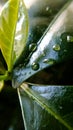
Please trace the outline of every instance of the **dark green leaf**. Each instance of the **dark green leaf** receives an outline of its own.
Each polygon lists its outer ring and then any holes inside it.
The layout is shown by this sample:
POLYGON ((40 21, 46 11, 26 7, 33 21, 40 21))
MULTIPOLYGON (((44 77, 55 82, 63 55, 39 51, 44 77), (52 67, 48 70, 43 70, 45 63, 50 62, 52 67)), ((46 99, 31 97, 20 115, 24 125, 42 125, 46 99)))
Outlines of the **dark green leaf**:
POLYGON ((24 125, 25 125, 27 130, 31 129, 34 130, 49 130, 47 129, 54 130, 58 130, 56 129, 63 130, 73 130, 73 115, 72 117, 73 109, 73 86, 41 86, 32 85, 28 86, 27 84, 23 84, 22 83, 21 88, 18 88, 18 92, 21 106, 22 110, 23 119, 24 121, 24 125))
MULTIPOLYGON (((31 51, 29 55, 28 55, 24 61, 24 63, 22 66, 21 64, 16 68, 15 69, 13 73, 13 86, 18 87, 21 83, 29 78, 33 75, 42 70, 57 63, 72 59, 73 57, 73 32, 72 30, 73 22, 72 18, 73 14, 72 6, 73 8, 73 1, 71 0, 70 0, 62 9, 57 15, 51 23, 44 34, 41 39, 37 42, 36 47, 37 48, 35 52, 31 51)), ((26 52, 28 50, 28 49, 25 51, 26 52)), ((26 54, 28 53, 24 53, 26 54)), ((24 57, 25 59, 25 56, 24 57)))

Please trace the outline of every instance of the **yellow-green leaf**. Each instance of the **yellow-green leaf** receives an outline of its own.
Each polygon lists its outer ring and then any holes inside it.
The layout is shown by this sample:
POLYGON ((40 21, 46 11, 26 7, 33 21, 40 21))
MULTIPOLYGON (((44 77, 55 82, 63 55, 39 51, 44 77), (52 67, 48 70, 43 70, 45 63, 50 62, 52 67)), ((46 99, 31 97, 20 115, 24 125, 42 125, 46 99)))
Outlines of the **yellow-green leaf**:
POLYGON ((1 91, 2 90, 4 85, 4 81, 2 81, 4 80, 0 81, 0 93, 1 91))
POLYGON ((14 50, 16 58, 15 60, 15 62, 17 58, 18 59, 22 52, 26 44, 27 37, 28 35, 28 15, 26 7, 23 0, 21 0, 20 3, 18 15, 18 20, 16 28, 15 38, 14 45, 14 50))
POLYGON ((4 58, 7 64, 8 70, 9 71, 11 71, 13 63, 13 52, 14 38, 16 28, 16 24, 18 19, 18 14, 19 4, 19 0, 9 0, 5 5, 2 10, 0 14, 0 48, 4 58))

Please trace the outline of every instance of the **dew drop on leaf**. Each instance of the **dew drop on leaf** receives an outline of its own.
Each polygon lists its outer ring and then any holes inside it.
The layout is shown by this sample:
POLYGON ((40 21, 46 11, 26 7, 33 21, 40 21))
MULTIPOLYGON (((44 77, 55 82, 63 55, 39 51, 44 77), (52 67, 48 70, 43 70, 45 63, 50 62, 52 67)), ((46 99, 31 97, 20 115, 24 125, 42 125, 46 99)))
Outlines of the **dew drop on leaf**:
POLYGON ((29 72, 29 76, 31 73, 32 72, 29 72))
POLYGON ((68 35, 67 38, 67 42, 73 42, 73 36, 68 35))
POLYGON ((61 106, 58 107, 62 110, 64 108, 61 106))
POLYGON ((61 34, 61 41, 65 43, 73 43, 73 36, 69 33, 65 32, 61 34))
POLYGON ((47 12, 49 10, 49 6, 47 6, 46 9, 47 12))
POLYGON ((52 13, 52 9, 48 6, 46 8, 46 12, 51 13, 52 13))
POLYGON ((33 62, 31 66, 31 68, 35 71, 39 69, 39 64, 34 62, 33 62))
POLYGON ((57 45, 53 45, 53 50, 56 51, 60 51, 60 49, 61 49, 59 44, 55 44, 57 45))
POLYGON ((44 59, 43 63, 50 64, 56 63, 55 62, 55 60, 53 59, 44 59))
POLYGON ((32 51, 33 52, 37 50, 37 46, 36 43, 33 43, 29 45, 29 51, 32 51))

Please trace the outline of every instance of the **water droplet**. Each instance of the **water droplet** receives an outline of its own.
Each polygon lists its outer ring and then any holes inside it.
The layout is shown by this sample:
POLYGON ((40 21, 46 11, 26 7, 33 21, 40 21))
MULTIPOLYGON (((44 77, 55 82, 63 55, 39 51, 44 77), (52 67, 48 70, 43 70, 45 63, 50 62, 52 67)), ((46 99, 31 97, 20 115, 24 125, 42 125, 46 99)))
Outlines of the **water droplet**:
POLYGON ((32 52, 36 51, 37 47, 36 43, 33 43, 29 45, 29 51, 34 51, 32 52))
POLYGON ((67 51, 65 48, 64 50, 65 54, 67 51))
POLYGON ((49 10, 49 6, 47 6, 46 9, 47 12, 49 10))
POLYGON ((60 51, 60 49, 61 49, 59 44, 55 44, 57 45, 53 45, 53 50, 56 51, 60 51))
POLYGON ((39 68, 39 64, 34 62, 33 62, 31 66, 34 71, 38 70, 39 68))
POLYGON ((54 59, 44 59, 43 63, 50 64, 50 65, 56 62, 55 61, 54 59))
POLYGON ((65 32, 61 34, 61 41, 65 43, 73 43, 73 36, 69 33, 65 32))
POLYGON ((32 72, 29 72, 29 76, 31 73, 32 72))
POLYGON ((63 107, 61 106, 58 107, 61 109, 63 109, 63 107))
POLYGON ((46 10, 47 12, 52 13, 52 9, 48 6, 47 5, 46 10))
POLYGON ((73 42, 73 36, 68 35, 67 38, 67 42, 73 42))

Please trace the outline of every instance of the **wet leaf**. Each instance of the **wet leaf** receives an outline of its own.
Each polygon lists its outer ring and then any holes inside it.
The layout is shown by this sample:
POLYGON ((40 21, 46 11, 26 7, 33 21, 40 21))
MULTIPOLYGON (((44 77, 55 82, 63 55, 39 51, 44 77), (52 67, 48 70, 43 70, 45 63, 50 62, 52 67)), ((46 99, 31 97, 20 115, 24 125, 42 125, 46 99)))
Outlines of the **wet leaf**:
MULTIPOLYGON (((51 69, 55 69, 55 75, 54 77, 57 81, 56 76, 58 72, 59 76, 58 78, 61 78, 63 74, 63 70, 68 66, 63 66, 66 61, 67 64, 69 60, 70 65, 68 68, 71 66, 71 71, 72 69, 72 65, 70 61, 72 61, 73 57, 73 33, 72 28, 73 22, 72 18, 73 14, 72 6, 73 8, 73 1, 71 0, 62 9, 57 15, 51 23, 43 35, 40 40, 33 40, 33 35, 28 41, 23 54, 24 54, 21 58, 20 63, 18 67, 15 66, 15 68, 13 72, 13 87, 20 87, 16 89, 18 89, 18 93, 21 107, 24 124, 26 130, 32 129, 33 130, 49 130, 47 129, 54 130, 73 130, 73 82, 72 77, 70 81, 72 80, 72 85, 66 85, 68 84, 62 85, 57 84, 55 85, 46 85, 39 83, 39 85, 35 84, 38 82, 34 82, 34 84, 32 84, 29 80, 33 75, 32 81, 34 80, 35 74, 39 75, 39 76, 36 80, 39 80, 39 78, 40 77, 40 80, 44 80, 41 77, 43 74, 41 72, 48 68, 54 67, 56 64, 56 68, 51 69), (57 69, 59 64, 61 64, 63 68, 57 69), (30 41, 32 42, 30 44, 29 40, 30 41), (61 72, 62 71, 59 75, 59 71, 61 72), (21 62, 23 59, 23 63, 21 62), (34 47, 31 46, 34 45, 34 47)), ((63 84, 65 79, 66 81, 66 73, 67 75, 69 74, 65 71, 63 82, 63 84)), ((47 78, 46 74, 45 73, 43 77, 47 78)), ((48 10, 48 7, 45 9, 48 10)), ((30 15, 31 17, 31 13, 29 13, 30 15)), ((47 75, 49 74, 47 71, 47 75)))
POLYGON ((24 83, 24 85, 23 83, 19 89, 18 87, 18 92, 21 106, 22 110, 23 120, 24 120, 24 124, 27 130, 29 130, 29 128, 33 130, 45 130, 43 129, 49 130, 47 129, 54 130, 58 129, 61 130, 72 130, 73 128, 73 115, 72 117, 73 109, 73 86, 53 86, 55 85, 47 86, 49 85, 45 86, 28 85, 24 83))
POLYGON ((37 42, 36 47, 37 48, 34 53, 32 50, 27 56, 28 46, 27 49, 25 51, 24 59, 24 64, 20 64, 19 66, 14 69, 13 74, 13 86, 16 87, 20 86, 20 84, 24 81, 25 81, 33 75, 40 71, 57 63, 58 63, 69 60, 73 58, 73 40, 72 42, 73 34, 72 28, 73 24, 73 18, 72 20, 73 12, 72 8, 73 6, 73 2, 72 0, 68 2, 57 15, 53 20, 39 41, 37 42), (34 68, 38 65, 37 69, 35 70, 34 68))

